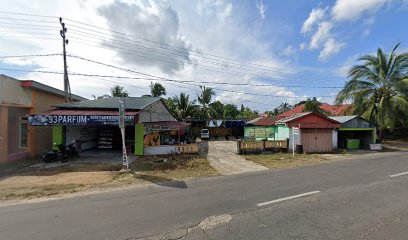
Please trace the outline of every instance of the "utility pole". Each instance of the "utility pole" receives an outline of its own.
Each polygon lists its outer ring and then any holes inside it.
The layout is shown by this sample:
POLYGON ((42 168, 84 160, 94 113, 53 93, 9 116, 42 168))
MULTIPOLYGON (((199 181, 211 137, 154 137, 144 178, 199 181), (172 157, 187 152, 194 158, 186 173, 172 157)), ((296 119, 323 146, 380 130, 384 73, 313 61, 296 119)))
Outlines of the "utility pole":
POLYGON ((61 31, 60 29, 60 34, 62 38, 63 42, 63 53, 64 73, 64 92, 65 102, 72 102, 71 90, 69 82, 68 74, 67 70, 66 51, 66 45, 68 45, 68 39, 66 39, 66 35, 67 29, 61 17, 60 16, 59 20, 62 27, 61 31))

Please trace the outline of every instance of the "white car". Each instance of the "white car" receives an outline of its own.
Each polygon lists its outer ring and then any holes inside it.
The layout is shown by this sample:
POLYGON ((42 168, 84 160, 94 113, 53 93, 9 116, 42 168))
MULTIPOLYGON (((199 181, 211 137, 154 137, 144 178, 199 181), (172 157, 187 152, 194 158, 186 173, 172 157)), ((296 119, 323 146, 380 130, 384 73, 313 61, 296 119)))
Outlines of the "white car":
POLYGON ((201 139, 209 139, 210 137, 209 130, 207 129, 202 129, 201 132, 201 139))

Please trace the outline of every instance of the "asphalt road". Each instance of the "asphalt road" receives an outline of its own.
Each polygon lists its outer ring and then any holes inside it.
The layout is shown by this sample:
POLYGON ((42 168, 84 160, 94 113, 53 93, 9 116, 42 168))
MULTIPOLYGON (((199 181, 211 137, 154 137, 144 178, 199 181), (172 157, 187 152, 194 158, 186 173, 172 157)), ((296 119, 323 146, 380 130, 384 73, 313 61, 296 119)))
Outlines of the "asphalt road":
POLYGON ((378 154, 373 157, 336 161, 318 165, 282 170, 260 172, 172 183, 167 185, 130 189, 43 202, 0 207, 0 239, 36 240, 53 239, 136 239, 140 238, 161 239, 339 239, 408 239, 408 174, 395 175, 408 172, 408 152, 378 154))

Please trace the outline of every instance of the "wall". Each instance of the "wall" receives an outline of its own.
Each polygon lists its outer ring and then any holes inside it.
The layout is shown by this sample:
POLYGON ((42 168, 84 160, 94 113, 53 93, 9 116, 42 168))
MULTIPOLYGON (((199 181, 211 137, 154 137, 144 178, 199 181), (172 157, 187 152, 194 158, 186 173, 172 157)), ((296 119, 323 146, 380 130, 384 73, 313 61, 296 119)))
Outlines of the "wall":
POLYGON ((169 112, 165 106, 162 101, 157 101, 144 108, 139 115, 139 123, 148 122, 152 122, 171 121, 176 121, 176 120, 169 112))
POLYGON ((320 128, 329 128, 333 129, 336 128, 340 128, 340 124, 335 123, 328 119, 315 114, 310 114, 308 115, 307 115, 302 118, 297 119, 292 122, 287 123, 288 128, 289 127, 293 127, 308 128, 315 128, 313 129, 320 128))
MULTIPOLYGON (((30 150, 30 155, 34 156, 39 154, 52 148, 53 147, 52 134, 52 127, 45 126, 41 127, 35 126, 36 127, 29 126, 30 136, 31 136, 32 146, 30 150)), ((59 104, 64 103, 64 98, 65 97, 47 93, 37 90, 32 90, 33 106, 30 112, 30 114, 45 112, 51 110, 53 106, 59 104)))
POLYGON ((344 128, 371 128, 375 127, 374 124, 371 123, 359 118, 360 117, 357 117, 345 123, 343 123, 341 127, 344 128))
POLYGON ((0 103, 26 106, 30 107, 32 105, 31 98, 31 92, 28 91, 28 92, 24 90, 21 86, 21 82, 17 80, 0 74, 0 103))
POLYGON ((8 158, 8 107, 4 107, 0 106, 0 163, 6 162, 8 158))
POLYGON ((289 138, 289 128, 283 125, 277 125, 275 129, 276 129, 276 140, 287 140, 285 139, 289 138))
POLYGON ((332 136, 332 143, 334 151, 336 148, 337 150, 338 142, 338 131, 335 129, 333 129, 332 136))
POLYGON ((296 136, 295 134, 293 139, 292 128, 289 128, 289 145, 288 147, 289 151, 292 151, 293 147, 292 148, 293 144, 293 140, 294 138, 294 143, 295 149, 296 151, 296 146, 297 144, 301 144, 301 140, 300 142, 301 136, 301 132, 300 130, 296 136))
POLYGON ((23 118, 28 114, 29 110, 28 108, 9 107, 8 112, 8 127, 7 125, 8 131, 8 153, 9 155, 15 153, 28 151, 28 148, 20 148, 19 144, 20 136, 20 126, 19 126, 22 119, 23 118))

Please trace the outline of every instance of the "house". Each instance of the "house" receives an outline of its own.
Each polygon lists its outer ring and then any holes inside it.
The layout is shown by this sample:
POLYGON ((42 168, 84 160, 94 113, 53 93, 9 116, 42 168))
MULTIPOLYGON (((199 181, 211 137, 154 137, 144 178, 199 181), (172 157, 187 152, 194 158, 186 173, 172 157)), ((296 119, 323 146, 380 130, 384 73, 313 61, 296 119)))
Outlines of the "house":
POLYGON ((125 107, 126 137, 125 141, 127 146, 129 146, 136 155, 155 154, 163 154, 176 152, 177 143, 186 142, 186 131, 190 124, 176 121, 161 98, 146 96, 140 97, 126 97, 122 98, 116 97, 61 104, 55 106, 55 109, 30 115, 28 121, 29 125, 34 126, 52 126, 53 130, 53 142, 58 143, 68 143, 74 140, 80 140, 82 150, 95 149, 121 150, 122 145, 120 130, 118 126, 119 122, 119 101, 123 99, 125 107))
MULTIPOLYGON (((64 103, 64 92, 55 88, 45 85, 35 81, 28 80, 22 81, 0 74, 0 163, 23 159, 29 156, 34 156, 39 154, 52 147, 52 129, 48 127, 33 128, 27 125, 27 115, 39 111, 45 111, 50 110, 52 105, 64 103)), ((71 95, 74 101, 84 100, 87 99, 76 95, 71 95)))
POLYGON ((276 121, 280 119, 276 117, 272 118, 268 117, 262 117, 262 116, 247 122, 244 129, 244 136, 246 139, 265 140, 263 139, 270 140, 285 140, 289 138, 289 128, 283 125, 275 125, 276 121))
MULTIPOLYGON (((349 104, 341 105, 331 105, 326 103, 322 103, 319 108, 328 113, 328 115, 333 116, 341 116, 346 115, 351 112, 351 108, 349 104)), ((297 106, 292 109, 277 116, 278 117, 288 117, 293 115, 294 114, 302 113, 304 108, 304 104, 300 104, 302 105, 297 106)))
POLYGON ((325 116, 310 112, 306 112, 304 113, 297 113, 285 118, 279 119, 274 123, 278 126, 286 127, 289 129, 287 137, 289 138, 289 149, 292 150, 294 145, 302 145, 304 153, 325 152, 333 152, 337 147, 337 129, 341 126, 339 122, 325 116), (293 134, 294 130, 298 128, 298 134, 293 134))
POLYGON ((341 127, 338 130, 338 148, 357 149, 369 149, 370 144, 376 143, 376 129, 375 124, 357 115, 351 116, 341 116, 329 117, 332 119, 341 123, 341 127))

